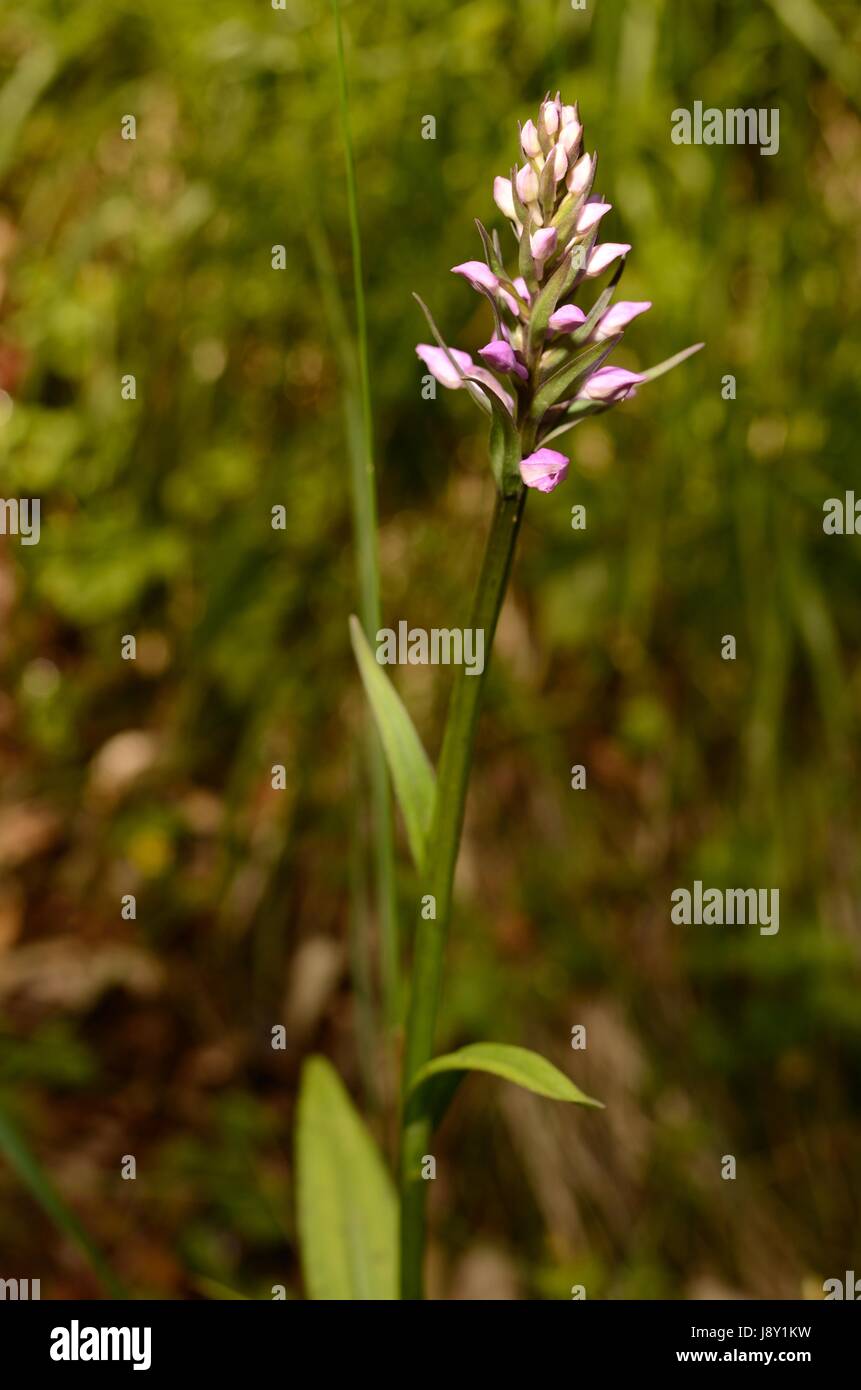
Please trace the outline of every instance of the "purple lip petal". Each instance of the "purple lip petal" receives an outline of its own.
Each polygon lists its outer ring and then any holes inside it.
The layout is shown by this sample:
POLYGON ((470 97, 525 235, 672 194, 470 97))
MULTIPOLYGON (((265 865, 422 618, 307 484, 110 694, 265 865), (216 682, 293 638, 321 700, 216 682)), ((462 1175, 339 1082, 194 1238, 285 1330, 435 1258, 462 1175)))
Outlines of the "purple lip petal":
POLYGON ((527 487, 534 488, 544 493, 549 493, 564 480, 567 475, 570 460, 558 451, 545 447, 539 449, 520 462, 521 478, 527 487))

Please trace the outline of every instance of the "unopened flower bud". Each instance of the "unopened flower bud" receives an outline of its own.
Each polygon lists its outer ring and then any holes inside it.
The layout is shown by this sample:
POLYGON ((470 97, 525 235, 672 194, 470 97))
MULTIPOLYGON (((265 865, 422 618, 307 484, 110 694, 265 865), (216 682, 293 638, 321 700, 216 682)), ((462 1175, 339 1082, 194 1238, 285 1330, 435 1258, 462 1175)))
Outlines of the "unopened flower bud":
POLYGON ((505 216, 514 221, 518 221, 514 204, 511 180, 500 176, 495 178, 493 194, 496 205, 505 216))
POLYGON ((579 145, 582 133, 582 126, 576 121, 570 124, 563 124, 559 134, 559 142, 565 149, 567 154, 571 155, 576 150, 579 145))
POLYGON ((567 171, 568 165, 568 159, 567 152, 560 141, 554 148, 549 157, 553 162, 553 172, 554 178, 557 183, 563 179, 567 171))
POLYGON ((528 380, 528 372, 524 364, 520 361, 511 345, 503 340, 495 339, 479 350, 479 355, 486 364, 498 371, 506 373, 513 372, 523 380, 528 380))
POLYGON ((536 158, 541 155, 542 151, 535 123, 530 118, 521 129, 521 145, 524 155, 527 159, 536 158))
POLYGON ((581 158, 568 172, 566 183, 568 190, 578 196, 588 186, 592 171, 592 157, 588 154, 584 154, 581 158))
POLYGON ((535 202, 538 198, 539 186, 538 178, 532 166, 527 164, 517 172, 515 181, 518 197, 525 206, 535 202))
POLYGON ((559 110, 554 102, 550 101, 545 103, 542 111, 545 129, 548 135, 553 139, 556 135, 560 126, 560 117, 559 110))
POLYGON ((584 311, 576 305, 562 305, 550 317, 548 326, 552 331, 561 332, 572 331, 584 323, 586 319, 584 311))
POLYGON ((536 266, 536 270, 540 278, 544 263, 554 250, 557 242, 557 234, 556 229, 551 227, 532 233, 530 237, 530 247, 536 266))

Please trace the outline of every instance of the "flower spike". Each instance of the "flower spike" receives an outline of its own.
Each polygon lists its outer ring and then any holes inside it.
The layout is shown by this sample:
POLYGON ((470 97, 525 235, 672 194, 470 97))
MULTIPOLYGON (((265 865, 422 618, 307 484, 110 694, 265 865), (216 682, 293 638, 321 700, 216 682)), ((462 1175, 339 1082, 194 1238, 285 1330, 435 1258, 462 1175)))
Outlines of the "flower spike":
POLYGON ((583 128, 579 108, 547 93, 535 116, 520 127, 519 164, 493 182, 493 201, 510 226, 519 248, 513 269, 508 270, 499 237, 477 222, 486 260, 466 260, 452 269, 491 302, 494 336, 473 356, 446 344, 420 299, 437 345, 419 344, 417 354, 434 379, 449 389, 466 389, 492 421, 491 452, 494 474, 504 496, 514 496, 523 486, 549 493, 567 477, 569 459, 546 444, 592 414, 604 411, 634 396, 639 388, 680 364, 703 345, 699 343, 640 373, 607 362, 633 320, 651 308, 651 300, 611 302, 632 245, 621 242, 597 242, 599 226, 613 206, 592 193, 598 156, 583 151, 583 128), (575 302, 580 291, 610 270, 609 283, 585 308, 575 302))

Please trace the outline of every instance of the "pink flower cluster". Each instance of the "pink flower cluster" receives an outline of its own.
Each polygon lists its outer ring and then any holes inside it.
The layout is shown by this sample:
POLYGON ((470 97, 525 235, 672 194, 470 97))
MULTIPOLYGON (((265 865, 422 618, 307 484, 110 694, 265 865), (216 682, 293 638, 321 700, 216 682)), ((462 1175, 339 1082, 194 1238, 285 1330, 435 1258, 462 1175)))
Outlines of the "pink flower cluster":
POLYGON ((564 105, 559 96, 543 101, 536 121, 528 120, 519 133, 523 164, 494 181, 494 202, 511 224, 518 247, 518 266, 514 275, 505 269, 500 239, 478 223, 486 259, 467 261, 452 268, 491 303, 494 323, 493 337, 477 354, 479 361, 443 342, 430 319, 438 345, 420 344, 415 351, 438 382, 451 389, 467 388, 480 406, 500 422, 504 433, 515 431, 527 454, 519 460, 519 477, 524 485, 549 493, 565 478, 570 460, 544 444, 585 418, 627 399, 644 382, 697 350, 701 343, 647 373, 638 373, 604 363, 634 318, 651 308, 651 301, 611 300, 631 247, 628 243, 598 242, 599 227, 612 205, 592 193, 598 156, 583 151, 583 130, 577 105, 564 105), (587 311, 574 302, 579 292, 615 264, 612 280, 587 311))

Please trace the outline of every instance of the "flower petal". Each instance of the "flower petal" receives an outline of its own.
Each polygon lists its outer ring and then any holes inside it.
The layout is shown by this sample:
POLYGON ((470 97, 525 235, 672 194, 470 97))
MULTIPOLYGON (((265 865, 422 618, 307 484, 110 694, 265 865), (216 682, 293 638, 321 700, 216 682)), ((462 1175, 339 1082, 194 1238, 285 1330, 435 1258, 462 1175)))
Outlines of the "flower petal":
POLYGON ((652 305, 652 301, 619 301, 608 309, 602 317, 596 327, 594 337, 599 341, 613 336, 623 331, 634 318, 650 309, 652 305))
POLYGON ((522 204, 527 205, 536 202, 539 192, 539 183, 537 175, 531 165, 527 164, 518 171, 515 177, 516 190, 522 204))
POLYGON ((538 230, 530 235, 530 247, 534 260, 542 264, 552 253, 555 248, 557 240, 557 230, 552 227, 538 230))
POLYGON ((548 326, 553 331, 561 332, 572 331, 584 323, 586 319, 586 315, 582 309, 574 304, 560 306, 550 317, 548 326))
POLYGON ((518 221, 514 204, 511 180, 499 176, 494 179, 493 195, 496 205, 505 216, 512 220, 518 221))
POLYGON ((549 493, 568 476, 569 458, 555 450, 544 447, 539 449, 520 462, 521 478, 527 487, 534 488, 544 493, 549 493))
POLYGON ((600 202, 596 200, 585 204, 577 220, 576 228, 577 234, 583 234, 587 232, 601 220, 612 208, 612 204, 600 202))
POLYGON ((495 293, 499 287, 499 282, 497 277, 484 262, 473 260, 458 265, 452 268, 452 273, 464 276, 475 288, 489 291, 495 293))
POLYGON ((631 250, 631 244, 607 242, 594 247, 588 261, 585 273, 586 277, 592 278, 603 273, 612 262, 631 250))
POLYGON ((514 350, 509 343, 499 339, 494 339, 484 347, 480 349, 478 354, 487 366, 504 373, 513 372, 524 380, 528 380, 528 372, 524 365, 520 362, 514 350))
MULTIPOLYGON (((449 389, 458 389, 464 386, 463 378, 452 364, 447 354, 442 348, 426 344, 418 344, 415 350, 418 357, 422 360, 436 380, 449 389)), ((463 373, 470 373, 475 365, 470 355, 453 347, 449 353, 463 373)))
POLYGON ((543 153, 535 124, 530 118, 521 129, 521 147, 526 158, 537 158, 543 153))
POLYGON ((581 193, 587 186, 592 175, 592 157, 587 153, 582 156, 580 160, 569 169, 566 179, 566 188, 576 196, 581 193))
POLYGON ((588 378, 579 392, 579 397, 602 403, 622 401, 635 393, 636 389, 646 378, 641 374, 617 367, 606 366, 599 369, 588 378))

